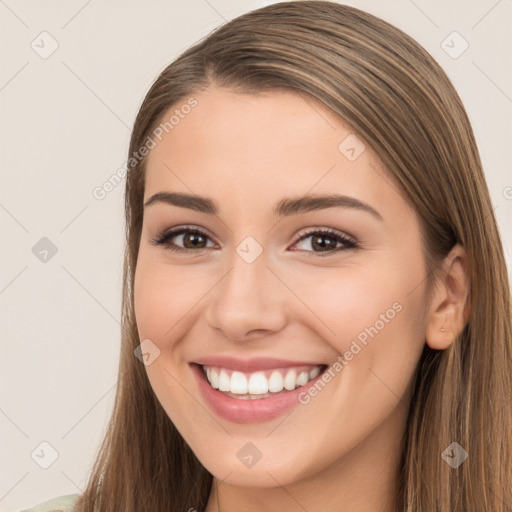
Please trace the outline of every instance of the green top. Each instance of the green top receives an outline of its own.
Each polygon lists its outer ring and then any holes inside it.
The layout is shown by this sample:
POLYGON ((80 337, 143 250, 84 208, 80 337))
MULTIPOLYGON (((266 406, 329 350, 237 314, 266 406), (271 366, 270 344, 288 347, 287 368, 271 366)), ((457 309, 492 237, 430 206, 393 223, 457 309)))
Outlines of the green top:
POLYGON ((24 510, 20 512, 71 512, 73 507, 79 496, 78 494, 74 494, 70 495, 67 495, 52 499, 28 509, 24 510))

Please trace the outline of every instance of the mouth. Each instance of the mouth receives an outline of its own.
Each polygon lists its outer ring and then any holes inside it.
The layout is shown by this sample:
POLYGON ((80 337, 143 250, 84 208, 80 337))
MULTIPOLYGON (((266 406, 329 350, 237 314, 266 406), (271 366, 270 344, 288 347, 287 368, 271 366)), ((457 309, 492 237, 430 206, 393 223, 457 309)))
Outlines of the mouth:
POLYGON ((318 365, 299 365, 248 372, 219 366, 207 365, 198 365, 201 369, 204 376, 211 387, 228 397, 240 400, 257 400, 269 398, 290 392, 306 385, 326 370, 327 364, 318 365))
POLYGON ((233 423, 244 424, 265 422, 278 418, 301 404, 300 398, 303 393, 307 393, 309 387, 314 386, 328 368, 327 364, 315 362, 293 361, 268 357, 260 357, 244 359, 218 355, 205 357, 189 363, 200 393, 208 409, 218 417, 233 423))

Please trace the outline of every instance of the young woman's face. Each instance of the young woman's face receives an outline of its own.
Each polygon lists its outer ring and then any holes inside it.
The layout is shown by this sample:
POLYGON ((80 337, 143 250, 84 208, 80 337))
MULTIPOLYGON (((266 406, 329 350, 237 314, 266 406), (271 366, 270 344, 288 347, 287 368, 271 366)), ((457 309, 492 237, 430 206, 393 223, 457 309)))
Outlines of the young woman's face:
POLYGON ((234 484, 260 487, 284 485, 346 463, 366 463, 374 473, 382 461, 389 465, 398 456, 411 394, 412 377, 425 342, 425 294, 426 276, 418 220, 373 151, 356 137, 350 127, 315 100, 288 92, 246 95, 213 86, 194 97, 198 103, 193 109, 175 105, 163 118, 167 121, 178 108, 173 127, 151 151, 147 163, 144 218, 135 281, 135 311, 149 379, 163 408, 204 466, 216 477, 234 484))

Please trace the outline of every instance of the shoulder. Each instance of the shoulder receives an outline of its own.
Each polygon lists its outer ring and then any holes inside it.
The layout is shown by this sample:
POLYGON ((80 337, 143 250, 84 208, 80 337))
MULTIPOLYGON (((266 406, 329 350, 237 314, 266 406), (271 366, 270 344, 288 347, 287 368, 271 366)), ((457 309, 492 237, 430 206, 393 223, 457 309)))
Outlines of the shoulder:
POLYGON ((72 509, 79 496, 78 494, 72 494, 59 497, 46 501, 31 508, 24 510, 20 512, 71 512, 72 509))

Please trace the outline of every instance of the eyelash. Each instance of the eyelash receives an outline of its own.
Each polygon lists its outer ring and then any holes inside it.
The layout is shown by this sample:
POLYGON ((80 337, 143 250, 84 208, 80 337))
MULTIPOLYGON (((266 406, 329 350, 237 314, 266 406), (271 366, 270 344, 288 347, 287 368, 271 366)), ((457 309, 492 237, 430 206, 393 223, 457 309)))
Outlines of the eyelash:
MULTIPOLYGON (((187 248, 182 248, 170 243, 169 240, 179 235, 186 234, 195 234, 206 238, 210 238, 207 233, 197 228, 185 227, 181 227, 169 230, 161 234, 150 240, 151 245, 165 245, 165 249, 173 252, 182 253, 186 253, 191 251, 196 252, 201 252, 207 249, 206 247, 197 249, 187 248)), ((328 235, 333 238, 338 242, 344 243, 345 247, 320 252, 299 250, 300 252, 312 253, 316 256, 325 257, 337 253, 344 250, 360 248, 358 243, 352 238, 329 228, 322 228, 309 231, 303 234, 294 244, 294 245, 313 235, 328 235)))

